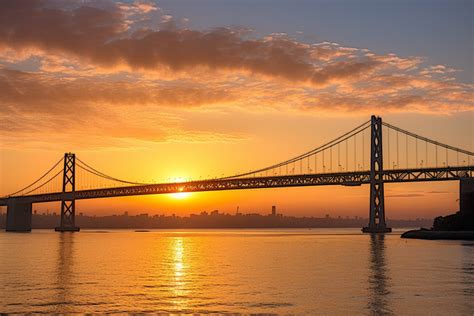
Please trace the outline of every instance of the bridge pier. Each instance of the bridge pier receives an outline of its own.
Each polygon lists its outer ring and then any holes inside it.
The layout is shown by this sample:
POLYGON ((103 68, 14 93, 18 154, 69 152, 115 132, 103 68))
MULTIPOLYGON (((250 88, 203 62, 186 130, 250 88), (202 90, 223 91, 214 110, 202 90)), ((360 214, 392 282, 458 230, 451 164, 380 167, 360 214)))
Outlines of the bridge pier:
POLYGON ((370 182, 370 199, 369 222, 368 226, 362 228, 362 232, 367 233, 383 233, 392 232, 391 228, 386 226, 385 215, 383 169, 383 158, 382 135, 382 117, 371 116, 371 159, 370 182))
POLYGON ((463 215, 474 215, 474 178, 467 178, 465 179, 461 179, 460 182, 460 213, 463 215))
POLYGON ((22 202, 15 198, 10 198, 7 203, 7 211, 6 232, 31 232, 32 214, 32 203, 28 202, 22 202))

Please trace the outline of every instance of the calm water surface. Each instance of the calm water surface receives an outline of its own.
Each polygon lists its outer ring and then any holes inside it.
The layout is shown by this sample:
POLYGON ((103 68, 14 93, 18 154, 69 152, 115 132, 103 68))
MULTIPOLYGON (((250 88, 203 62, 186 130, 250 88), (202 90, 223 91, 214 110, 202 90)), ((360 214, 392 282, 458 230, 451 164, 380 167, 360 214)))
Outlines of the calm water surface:
POLYGON ((29 234, 0 232, 0 312, 144 312, 201 313, 215 312, 299 314, 397 314, 474 315, 474 242, 406 240, 395 234, 373 237, 361 234, 355 229, 325 229, 293 230, 203 230, 134 232, 130 230, 114 230, 103 232, 85 230, 78 233, 58 233, 48 230, 35 230, 29 234))

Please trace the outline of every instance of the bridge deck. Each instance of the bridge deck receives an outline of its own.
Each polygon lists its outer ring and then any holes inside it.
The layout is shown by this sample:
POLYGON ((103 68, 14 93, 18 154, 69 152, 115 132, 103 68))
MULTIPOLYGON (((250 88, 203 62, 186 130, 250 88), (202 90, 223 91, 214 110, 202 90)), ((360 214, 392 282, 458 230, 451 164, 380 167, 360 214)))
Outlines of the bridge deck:
MULTIPOLYGON (((176 193, 181 192, 195 192, 248 189, 287 187, 333 185, 356 186, 370 183, 370 171, 359 171, 357 172, 346 172, 277 176, 225 179, 215 179, 175 183, 167 183, 144 185, 138 185, 119 187, 84 190, 80 190, 73 193, 55 193, 13 197, 10 198, 20 199, 25 202, 35 203, 57 201, 74 198, 78 200, 85 199, 141 195, 176 193)), ((411 169, 383 170, 383 178, 386 183, 433 181, 446 181, 474 177, 474 166, 466 166, 462 167, 429 168, 411 169)), ((6 206, 9 198, 2 198, 0 202, 0 206, 6 206)))

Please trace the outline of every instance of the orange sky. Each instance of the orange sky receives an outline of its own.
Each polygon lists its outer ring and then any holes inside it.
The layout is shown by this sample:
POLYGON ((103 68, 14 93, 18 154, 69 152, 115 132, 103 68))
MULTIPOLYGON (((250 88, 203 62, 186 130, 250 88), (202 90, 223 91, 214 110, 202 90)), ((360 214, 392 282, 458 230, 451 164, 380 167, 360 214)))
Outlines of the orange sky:
MULTIPOLYGON (((237 28, 211 28, 207 30, 194 30, 180 24, 152 2, 136 2, 97 7, 92 3, 59 8, 52 2, 46 6, 6 1, 0 7, 0 194, 7 194, 35 180, 65 153, 71 151, 101 171, 123 179, 148 182, 160 182, 178 178, 203 178, 234 174, 276 163, 311 149, 340 135, 376 114, 392 124, 433 139, 474 152, 473 84, 457 81, 456 73, 470 69, 454 69, 447 65, 431 64, 427 56, 400 56, 395 53, 379 54, 369 49, 352 47, 326 42, 303 42, 283 34, 260 35, 237 28)), ((135 213, 185 214, 216 209, 233 213, 239 205, 241 212, 270 212, 271 205, 276 205, 281 213, 299 215, 368 216, 368 185, 359 188, 325 187, 194 193, 182 199, 166 196, 131 197, 77 202, 77 211, 90 214, 135 213)), ((457 208, 458 182, 386 185, 387 218, 430 217, 451 212, 457 208)), ((59 204, 34 206, 39 210, 58 209, 59 204)))

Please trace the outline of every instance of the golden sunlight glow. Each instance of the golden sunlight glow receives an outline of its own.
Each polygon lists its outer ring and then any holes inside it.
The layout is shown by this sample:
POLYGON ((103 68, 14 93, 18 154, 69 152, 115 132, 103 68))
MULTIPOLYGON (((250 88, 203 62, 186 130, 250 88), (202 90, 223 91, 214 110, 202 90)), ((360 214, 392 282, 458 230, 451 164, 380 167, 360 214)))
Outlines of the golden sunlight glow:
MULTIPOLYGON (((180 193, 174 193, 170 194, 170 197, 180 200, 188 198, 193 193, 189 192, 180 192, 184 190, 184 187, 180 187, 182 188, 179 188, 180 193)), ((174 177, 176 178, 172 178, 172 182, 185 182, 186 180, 185 178, 181 177, 174 177)))
POLYGON ((170 194, 171 197, 175 199, 179 199, 179 200, 188 198, 191 194, 190 192, 182 192, 178 193, 174 193, 170 194))

